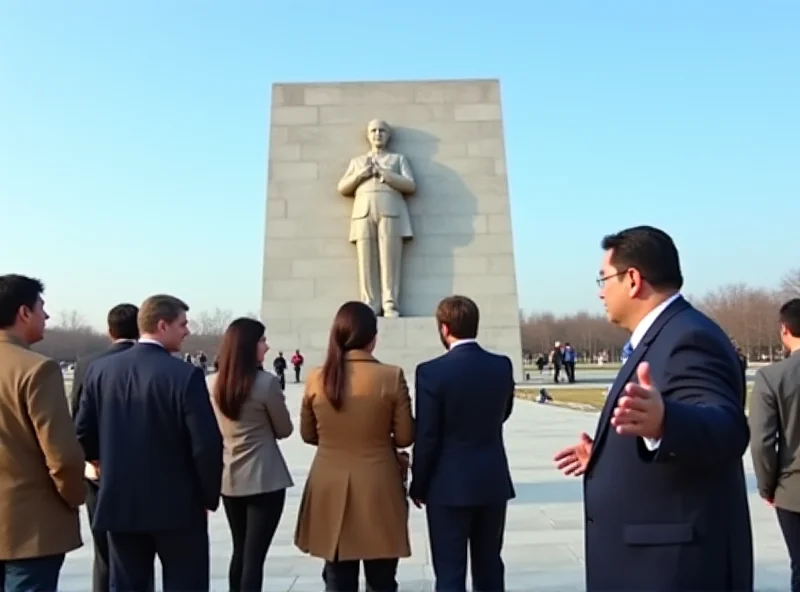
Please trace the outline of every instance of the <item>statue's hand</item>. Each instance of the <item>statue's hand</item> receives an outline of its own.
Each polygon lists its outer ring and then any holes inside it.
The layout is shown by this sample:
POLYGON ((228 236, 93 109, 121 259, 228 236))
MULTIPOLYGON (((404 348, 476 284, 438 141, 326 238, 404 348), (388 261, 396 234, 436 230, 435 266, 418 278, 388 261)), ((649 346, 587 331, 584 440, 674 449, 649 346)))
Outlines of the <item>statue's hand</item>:
POLYGON ((364 181, 374 176, 374 167, 370 164, 362 169, 358 174, 358 181, 364 181))

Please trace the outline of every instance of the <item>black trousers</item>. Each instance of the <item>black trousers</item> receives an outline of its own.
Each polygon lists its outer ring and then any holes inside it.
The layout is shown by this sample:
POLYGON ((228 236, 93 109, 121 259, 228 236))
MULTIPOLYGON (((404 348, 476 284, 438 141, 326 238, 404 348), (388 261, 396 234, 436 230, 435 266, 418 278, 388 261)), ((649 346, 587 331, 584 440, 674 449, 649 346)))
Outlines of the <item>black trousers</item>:
POLYGON ((790 559, 791 573, 791 592, 800 592, 800 513, 793 512, 782 508, 776 508, 777 517, 785 542, 790 559))
POLYGON ((115 592, 146 592, 153 589, 155 557, 158 556, 162 568, 163 592, 209 591, 210 585, 210 567, 208 526, 206 521, 196 527, 186 530, 133 533, 127 532, 108 532, 110 575, 110 591, 115 592))
POLYGON ((286 386, 286 384, 285 371, 284 371, 277 374, 280 384, 282 390, 285 390, 286 386))
MULTIPOLYGON (((94 552, 93 565, 92 588, 93 592, 109 592, 109 549, 107 533, 104 531, 91 530, 94 552)), ((86 506, 90 524, 92 523, 96 507, 99 488, 98 484, 85 478, 86 506)))
POLYGON ((251 496, 233 497, 223 496, 223 505, 232 535, 233 553, 229 568, 229 592, 261 592, 263 583, 263 568, 266 556, 280 521, 285 503, 286 489, 251 496))
POLYGON ((568 381, 570 383, 575 383, 575 362, 564 362, 564 368, 567 375, 568 381))
MULTIPOLYGON (((331 562, 326 561, 323 569, 322 578, 325 584, 325 592, 358 592, 361 560, 340 561, 336 558, 331 562)), ((394 558, 363 560, 368 592, 397 592, 398 588, 396 577, 398 559, 394 558)))
POLYGON ((478 592, 503 592, 505 588, 505 572, 501 554, 504 536, 507 502, 482 506, 426 506, 431 554, 435 577, 435 590, 451 592, 466 592, 467 554, 469 550, 473 591, 478 592))
POLYGON ((300 378, 301 368, 300 366, 294 366, 295 378, 295 382, 298 383, 300 382, 300 378))

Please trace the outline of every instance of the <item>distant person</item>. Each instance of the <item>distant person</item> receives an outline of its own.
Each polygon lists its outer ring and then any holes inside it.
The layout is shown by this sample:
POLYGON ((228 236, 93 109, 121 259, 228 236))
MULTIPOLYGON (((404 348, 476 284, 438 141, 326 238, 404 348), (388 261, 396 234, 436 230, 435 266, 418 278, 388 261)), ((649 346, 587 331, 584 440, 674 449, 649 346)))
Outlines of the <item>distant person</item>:
MULTIPOLYGON (((135 344, 139 337, 137 322, 138 308, 131 304, 120 304, 111 309, 107 316, 108 335, 113 342, 106 351, 88 355, 78 360, 75 367, 70 398, 70 405, 73 417, 77 414, 83 389, 83 383, 88 366, 96 360, 128 350, 135 344)), ((93 592, 108 592, 110 583, 108 541, 106 532, 92 530, 94 556, 93 563, 93 592)), ((85 472, 86 506, 90 524, 92 523, 95 513, 99 488, 99 464, 86 463, 85 472)))
POLYGON ((280 386, 283 391, 286 387, 286 380, 285 375, 287 367, 287 362, 283 355, 283 353, 279 351, 278 355, 273 362, 273 368, 279 380, 280 386))
POLYGON ((216 510, 219 503, 222 474, 222 440, 213 411, 203 372, 173 356, 189 333, 185 303, 171 296, 159 295, 148 298, 139 309, 138 322, 141 337, 138 343, 127 351, 98 359, 88 368, 76 421, 78 436, 89 462, 98 461, 101 468, 100 486, 92 529, 108 532, 110 559, 110 586, 112 590, 147 590, 153 579, 156 554, 163 568, 164 592, 209 591, 210 570, 209 559, 208 511, 216 510))
POLYGON ((742 457, 748 445, 748 424, 741 403, 742 378, 735 352, 723 329, 681 297, 683 278, 677 249, 669 234, 651 226, 639 226, 606 236, 602 242, 603 256, 597 283, 609 320, 630 332, 631 353, 607 395, 594 438, 582 432, 577 443, 555 454, 556 467, 567 475, 584 476, 586 592, 613 591, 753 591, 753 554, 751 525, 742 457))
POLYGON ((759 493, 769 506, 774 507, 790 558, 791 574, 790 588, 792 592, 800 592, 800 299, 793 299, 783 305, 779 311, 780 327, 780 338, 790 357, 760 369, 756 372, 750 406, 751 452, 759 493))
POLYGON ((473 589, 486 592, 505 590, 505 567, 501 557, 508 501, 515 497, 503 435, 503 426, 513 410, 514 388, 513 368, 509 357, 488 352, 478 344, 479 309, 471 299, 463 296, 452 296, 440 301, 436 311, 439 337, 447 351, 445 355, 419 365, 416 370, 415 399, 417 430, 412 462, 412 478, 409 494, 417 507, 425 506, 436 590, 456 592, 465 590, 469 554, 473 589))
POLYGON ((573 347, 569 343, 565 343, 563 354, 563 363, 565 372, 569 383, 575 383, 575 370, 577 358, 577 353, 573 347))
POLYGON ((299 383, 300 379, 301 369, 304 363, 304 358, 298 349, 296 350, 291 359, 291 363, 294 369, 295 377, 295 383, 299 383))
POLYGON ((414 438, 414 425, 408 388, 402 369, 381 363, 372 355, 377 341, 377 320, 372 308, 360 302, 348 302, 340 307, 333 322, 324 365, 311 371, 307 377, 301 411, 301 436, 305 442, 317 447, 301 500, 294 543, 301 551, 325 560, 324 579, 327 592, 352 592, 358 590, 360 566, 363 562, 368 589, 377 592, 395 592, 397 588, 396 574, 399 558, 410 556, 408 529, 408 506, 403 485, 403 460, 396 450, 412 445, 414 438))
POLYGON ((561 344, 557 341, 554 346, 554 348, 551 353, 551 362, 553 366, 554 372, 554 382, 559 384, 560 374, 562 369, 564 365, 564 353, 561 344))
POLYGON ((84 501, 84 455, 77 440, 70 416, 61 369, 57 362, 32 351, 30 347, 44 338, 47 315, 42 297, 44 287, 40 281, 20 275, 2 275, 0 279, 0 588, 6 592, 52 592, 58 588, 58 580, 66 553, 82 546, 78 508, 84 501))
POLYGON ((224 464, 222 480, 222 500, 232 536, 233 552, 229 569, 229 590, 261 590, 263 585, 263 565, 284 509, 287 488, 293 485, 291 475, 276 440, 289 437, 294 429, 277 377, 260 369, 268 348, 263 323, 249 318, 241 318, 232 322, 225 332, 219 354, 219 372, 206 378, 224 444, 224 464))

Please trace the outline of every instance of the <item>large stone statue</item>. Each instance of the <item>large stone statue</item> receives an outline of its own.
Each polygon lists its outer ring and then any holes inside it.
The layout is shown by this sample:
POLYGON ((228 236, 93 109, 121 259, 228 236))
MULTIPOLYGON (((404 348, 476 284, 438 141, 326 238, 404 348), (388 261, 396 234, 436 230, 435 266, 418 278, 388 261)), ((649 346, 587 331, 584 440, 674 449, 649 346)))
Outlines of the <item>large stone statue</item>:
POLYGON ((371 148, 370 152, 353 158, 338 185, 338 192, 347 197, 354 197, 350 229, 350 242, 356 243, 358 262, 361 300, 386 317, 400 317, 398 300, 400 287, 402 250, 403 241, 413 236, 408 209, 404 197, 415 192, 416 186, 408 161, 404 155, 386 151, 391 133, 390 125, 380 120, 372 120, 367 127, 367 135, 371 148))

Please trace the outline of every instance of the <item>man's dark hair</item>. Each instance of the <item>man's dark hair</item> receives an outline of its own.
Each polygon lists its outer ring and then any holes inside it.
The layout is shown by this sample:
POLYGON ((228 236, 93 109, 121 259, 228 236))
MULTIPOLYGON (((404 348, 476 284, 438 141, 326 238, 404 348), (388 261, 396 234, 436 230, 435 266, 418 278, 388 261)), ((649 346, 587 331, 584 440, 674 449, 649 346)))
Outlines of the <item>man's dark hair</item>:
POLYGON ((40 280, 16 274, 0 275, 0 330, 9 328, 13 326, 20 308, 24 306, 34 310, 41 295, 44 291, 44 285, 40 280))
POLYGON ((683 281, 678 252, 672 239, 666 232, 651 226, 637 226, 604 237, 601 243, 602 250, 612 251, 610 261, 613 267, 621 274, 632 268, 637 269, 643 278, 656 290, 681 290, 683 281))
POLYGON ((135 305, 126 303, 117 305, 110 310, 107 318, 108 332, 113 339, 128 339, 135 340, 139 338, 139 331, 137 322, 137 318, 139 310, 135 305))
POLYGON ((443 299, 437 307, 435 317, 439 326, 446 325, 452 337, 459 339, 473 339, 477 337, 480 316, 477 304, 466 296, 454 295, 443 299))
POLYGON ((780 309, 779 314, 780 323, 784 325, 792 336, 796 338, 800 337, 800 298, 794 298, 785 303, 780 309))

